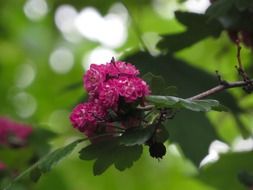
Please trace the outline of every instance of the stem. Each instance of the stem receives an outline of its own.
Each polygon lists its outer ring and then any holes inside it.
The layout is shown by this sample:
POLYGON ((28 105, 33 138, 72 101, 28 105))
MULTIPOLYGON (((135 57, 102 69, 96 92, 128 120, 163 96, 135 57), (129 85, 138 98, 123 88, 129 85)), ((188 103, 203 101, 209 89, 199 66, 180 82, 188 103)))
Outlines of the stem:
MULTIPOLYGON (((61 149, 64 148, 64 147, 60 147, 62 148, 59 148, 53 151, 48 153, 48 154, 41 158, 37 161, 31 166, 22 172, 11 181, 4 187, 3 186, 3 190, 9 190, 12 186, 15 183, 25 176, 29 173, 34 169, 37 167, 39 167, 40 164, 43 163, 44 160, 49 156, 55 153, 56 151, 61 149)), ((88 138, 83 138, 85 139, 79 139, 65 146, 66 147, 67 146, 73 143, 80 143, 84 141, 88 140, 88 138)), ((43 173, 45 173, 44 171, 43 173)), ((59 163, 59 160, 58 161, 59 163)))
POLYGON ((134 31, 143 49, 147 52, 149 52, 149 50, 145 42, 142 37, 142 32, 139 26, 140 26, 137 21, 134 17, 132 10, 130 9, 126 2, 122 1, 120 2, 124 5, 128 12, 130 18, 132 22, 133 28, 134 31))
POLYGON ((236 42, 237 48, 237 57, 238 65, 241 70, 244 70, 241 60, 241 53, 240 55, 241 50, 240 41, 238 41, 236 42))
POLYGON ((251 81, 241 81, 231 82, 227 82, 223 84, 220 84, 210 89, 196 95, 188 98, 190 100, 195 100, 202 99, 206 97, 210 96, 223 91, 227 89, 239 87, 243 87, 248 85, 250 83, 248 82, 253 82, 253 79, 249 80, 251 81))
POLYGON ((136 109, 139 110, 145 111, 149 111, 155 108, 155 106, 153 105, 147 105, 145 106, 137 106, 136 109))

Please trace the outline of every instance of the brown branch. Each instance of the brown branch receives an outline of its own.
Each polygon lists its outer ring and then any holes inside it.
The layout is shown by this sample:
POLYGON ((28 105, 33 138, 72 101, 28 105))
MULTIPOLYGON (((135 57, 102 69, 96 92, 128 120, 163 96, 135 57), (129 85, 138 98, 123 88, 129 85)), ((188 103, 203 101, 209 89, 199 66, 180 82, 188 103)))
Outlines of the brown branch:
POLYGON ((248 81, 243 81, 229 82, 231 83, 227 82, 223 84, 220 84, 210 89, 196 95, 189 98, 187 99, 191 100, 195 100, 202 99, 207 97, 218 93, 223 91, 227 89, 239 87, 244 87, 248 85, 250 83, 248 82, 253 82, 253 79, 252 79, 248 81))

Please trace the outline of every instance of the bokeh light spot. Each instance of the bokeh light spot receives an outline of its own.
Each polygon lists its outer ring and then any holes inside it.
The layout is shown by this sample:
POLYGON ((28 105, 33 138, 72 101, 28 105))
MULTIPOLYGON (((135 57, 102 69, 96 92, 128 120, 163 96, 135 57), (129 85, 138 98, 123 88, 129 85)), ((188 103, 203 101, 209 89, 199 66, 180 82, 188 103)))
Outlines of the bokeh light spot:
POLYGON ((108 48, 98 47, 91 51, 89 54, 84 56, 83 61, 83 65, 84 69, 88 69, 90 65, 90 64, 94 63, 99 64, 103 64, 109 62, 114 56, 116 59, 116 52, 108 48))
POLYGON ((41 20, 47 13, 48 12, 48 8, 47 4, 45 0, 27 0, 24 6, 24 12, 27 17, 32 20, 35 21, 41 20))
POLYGON ((17 70, 16 79, 16 86, 19 88, 25 88, 32 84, 32 83, 34 80, 36 75, 36 71, 33 65, 29 64, 30 63, 26 63, 21 65, 20 65, 17 70))
POLYGON ((53 71, 59 74, 65 74, 69 72, 72 68, 74 64, 74 57, 72 52, 68 49, 64 47, 61 47, 52 52, 51 56, 50 54, 49 62, 50 66, 53 71))
POLYGON ((28 92, 20 92, 13 96, 13 101, 12 101, 18 115, 23 118, 27 118, 33 115, 35 112, 37 108, 37 104, 36 100, 32 95, 27 93, 28 92))

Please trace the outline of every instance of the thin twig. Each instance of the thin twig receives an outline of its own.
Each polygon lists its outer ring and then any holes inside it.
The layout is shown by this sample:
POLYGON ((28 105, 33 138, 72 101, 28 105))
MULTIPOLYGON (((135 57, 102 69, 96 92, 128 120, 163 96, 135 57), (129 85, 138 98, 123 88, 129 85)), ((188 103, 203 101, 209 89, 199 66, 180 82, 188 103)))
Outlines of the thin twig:
MULTIPOLYGON (((195 100, 202 99, 215 94, 223 91, 227 89, 239 87, 243 87, 248 85, 248 82, 246 81, 237 81, 235 82, 228 82, 224 84, 220 84, 210 89, 196 95, 189 98, 187 99, 191 100, 195 100)), ((250 82, 253 82, 253 79, 251 79, 250 82)))
POLYGON ((128 14, 130 18, 130 19, 132 22, 133 29, 142 47, 146 52, 150 53, 148 48, 145 42, 142 37, 142 32, 139 26, 140 26, 137 21, 134 17, 132 10, 130 9, 126 2, 122 1, 120 2, 124 5, 128 12, 128 14))
POLYGON ((241 70, 244 70, 241 60, 241 53, 240 55, 241 51, 240 41, 238 41, 236 42, 237 48, 237 57, 238 65, 241 70))

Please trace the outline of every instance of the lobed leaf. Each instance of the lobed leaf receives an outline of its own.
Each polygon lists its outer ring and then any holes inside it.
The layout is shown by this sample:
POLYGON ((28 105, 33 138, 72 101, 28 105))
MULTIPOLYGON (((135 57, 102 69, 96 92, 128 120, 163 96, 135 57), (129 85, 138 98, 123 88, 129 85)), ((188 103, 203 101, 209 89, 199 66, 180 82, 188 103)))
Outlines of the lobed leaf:
POLYGON ((245 172, 249 173, 253 172, 253 151, 248 151, 250 152, 244 152, 228 153, 220 155, 220 159, 217 162, 207 165, 200 169, 200 172, 198 176, 202 181, 215 187, 218 189, 231 189, 242 190, 246 189, 244 185, 241 183, 243 179, 240 178, 244 178, 247 176, 241 176, 241 174, 245 172))
POLYGON ((85 147, 79 151, 79 158, 83 160, 92 160, 96 159, 105 153, 110 151, 111 149, 115 149, 118 145, 118 141, 114 139, 111 140, 98 142, 99 143, 93 143, 85 147))
POLYGON ((152 103, 159 108, 182 108, 187 109, 192 111, 203 112, 207 112, 212 110, 219 111, 226 111, 225 107, 220 104, 217 100, 208 99, 202 100, 195 100, 183 99, 178 97, 170 96, 152 96, 154 95, 146 97, 146 99, 151 103, 152 103))
POLYGON ((155 125, 149 125, 148 127, 144 128, 131 128, 127 130, 123 134, 119 139, 120 143, 127 146, 140 145, 141 145, 148 141, 153 134, 155 130, 155 125))
POLYGON ((167 86, 165 81, 163 77, 159 75, 155 75, 149 72, 142 77, 148 84, 151 90, 153 95, 175 95, 177 90, 178 89, 174 86, 167 86))
POLYGON ((33 168, 30 173, 30 176, 32 180, 37 181, 43 173, 49 172, 53 166, 54 166, 64 158, 70 154, 79 143, 83 141, 82 138, 80 141, 80 139, 71 143, 64 147, 58 149, 50 153, 37 163, 35 167, 33 165, 33 168))
POLYGON ((214 128, 212 127, 210 122, 205 118, 204 112, 195 112, 187 110, 183 110, 178 112, 175 117, 171 120, 167 120, 164 125, 169 134, 170 142, 177 144, 181 147, 180 148, 187 159, 189 159, 194 163, 197 168, 202 159, 208 154, 208 150, 210 143, 216 139, 219 139, 214 128))
POLYGON ((215 2, 207 9, 206 14, 212 18, 217 18, 224 15, 232 8, 235 1, 236 0, 219 0, 215 2))
POLYGON ((252 0, 235 0, 235 4, 237 8, 241 11, 244 11, 246 9, 252 9, 253 7, 253 5, 252 0))
POLYGON ((186 30, 183 32, 174 34, 170 34, 163 36, 162 40, 158 43, 158 48, 163 49, 168 49, 170 53, 171 52, 175 52, 190 46, 209 36, 214 37, 218 37, 223 29, 222 26, 219 21, 214 19, 210 20, 208 16, 203 14, 192 13, 188 12, 183 12, 177 11, 176 13, 176 17, 179 22, 186 26, 186 30))
POLYGON ((30 175, 30 179, 35 182, 37 182, 43 173, 45 173, 51 170, 52 167, 54 166, 65 157, 71 153, 73 151, 77 144, 85 140, 83 139, 79 139, 69 144, 64 147, 58 149, 50 153, 46 156, 21 173, 17 176, 16 176, 14 180, 5 187, 4 190, 8 190, 9 189, 18 181, 23 177, 28 174, 30 175))
MULTIPOLYGON (((217 78, 202 70, 181 60, 177 59, 170 54, 161 55, 156 57, 151 57, 148 53, 138 52, 127 59, 130 63, 135 63, 138 68, 143 72, 147 72, 151 71, 156 75, 160 75, 164 78, 166 82, 177 86, 179 90, 177 91, 179 96, 189 97, 193 94, 202 91, 202 90, 212 86, 217 83, 217 78)), ((209 121, 204 112, 195 112, 184 109, 177 113, 175 117, 164 124, 170 136, 170 141, 179 145, 184 155, 194 163, 198 167, 201 161, 208 153, 208 149, 211 142, 219 138, 213 124, 209 121)), ((237 115, 241 113, 241 109, 238 105, 238 103, 232 95, 228 91, 218 94, 213 97, 223 103, 231 109, 231 112, 237 115)))
POLYGON ((91 144, 84 148, 79 152, 80 154, 80 159, 87 160, 95 160, 93 167, 93 171, 94 175, 99 175, 106 171, 110 166, 114 164, 117 169, 121 171, 125 170, 127 168, 131 167, 133 164, 133 162, 139 159, 142 153, 142 146, 140 145, 128 146, 121 144, 119 139, 113 139, 113 140, 96 143, 91 144))
POLYGON ((147 96, 146 99, 150 102, 157 106, 157 107, 166 108, 173 108, 177 107, 176 104, 180 101, 178 97, 168 96, 160 96, 150 95, 152 96, 147 96))

